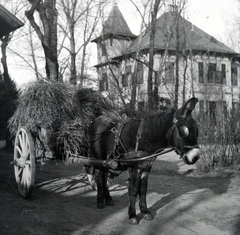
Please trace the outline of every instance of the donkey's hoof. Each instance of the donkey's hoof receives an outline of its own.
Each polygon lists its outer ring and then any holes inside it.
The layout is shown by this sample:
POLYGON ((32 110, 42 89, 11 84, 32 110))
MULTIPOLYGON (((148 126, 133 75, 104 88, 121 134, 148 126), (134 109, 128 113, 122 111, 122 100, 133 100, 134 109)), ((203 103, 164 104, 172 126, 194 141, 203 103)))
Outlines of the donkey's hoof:
POLYGON ((144 214, 143 218, 144 216, 144 219, 149 220, 153 220, 153 216, 151 214, 147 213, 148 214, 144 214))
POLYGON ((98 209, 103 209, 104 207, 104 203, 98 203, 97 206, 98 209))
POLYGON ((112 200, 106 200, 106 206, 114 206, 114 204, 112 200))
POLYGON ((133 225, 137 225, 138 223, 138 221, 136 217, 132 217, 134 218, 129 219, 129 223, 133 225))

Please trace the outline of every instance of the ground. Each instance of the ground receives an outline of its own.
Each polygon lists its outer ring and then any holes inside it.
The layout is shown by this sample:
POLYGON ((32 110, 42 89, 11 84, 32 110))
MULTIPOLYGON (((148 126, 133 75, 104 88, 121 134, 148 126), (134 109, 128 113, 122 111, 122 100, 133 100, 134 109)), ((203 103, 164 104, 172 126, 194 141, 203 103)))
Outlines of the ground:
POLYGON ((153 221, 146 221, 138 211, 139 225, 132 225, 128 223, 127 209, 128 205, 127 182, 127 175, 125 171, 115 180, 111 190, 115 205, 102 210, 96 209, 96 192, 86 183, 82 166, 78 165, 66 166, 63 162, 49 161, 41 169, 40 164, 37 165, 36 184, 32 195, 28 200, 24 199, 19 195, 15 181, 13 167, 9 164, 13 157, 12 151, 7 150, 0 150, 0 234, 49 235, 150 235, 158 234, 162 235, 240 235, 240 171, 227 171, 220 173, 202 174, 196 173, 194 166, 187 166, 174 154, 169 154, 159 157, 155 162, 149 180, 149 187, 147 199, 149 207, 154 217, 153 221))

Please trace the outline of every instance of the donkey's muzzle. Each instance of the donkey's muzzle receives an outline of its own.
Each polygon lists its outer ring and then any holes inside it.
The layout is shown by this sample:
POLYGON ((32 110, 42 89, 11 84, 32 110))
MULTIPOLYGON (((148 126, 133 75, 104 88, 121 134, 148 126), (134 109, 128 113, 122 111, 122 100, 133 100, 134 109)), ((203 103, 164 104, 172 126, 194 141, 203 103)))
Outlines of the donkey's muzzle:
POLYGON ((194 148, 192 149, 191 149, 182 156, 183 161, 187 164, 190 165, 195 164, 198 160, 200 157, 199 152, 200 154, 200 152, 199 148, 194 148))

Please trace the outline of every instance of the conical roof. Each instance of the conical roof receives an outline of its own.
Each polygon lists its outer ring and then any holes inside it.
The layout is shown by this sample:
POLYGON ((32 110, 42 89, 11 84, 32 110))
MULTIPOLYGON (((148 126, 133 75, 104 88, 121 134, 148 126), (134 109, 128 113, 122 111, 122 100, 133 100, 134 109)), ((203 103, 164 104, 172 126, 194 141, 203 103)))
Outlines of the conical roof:
MULTIPOLYGON (((170 50, 175 51, 177 47, 177 43, 179 43, 179 50, 194 50, 206 52, 212 52, 232 54, 238 54, 230 48, 222 43, 179 15, 177 12, 171 11, 163 14, 157 19, 156 24, 156 30, 154 44, 154 48, 158 50, 165 50, 166 46, 170 50), (178 21, 179 32, 179 38, 177 41, 177 23, 178 21)), ((145 49, 148 50, 150 46, 150 33, 147 28, 132 44, 129 48, 130 52, 134 52, 140 49, 143 50, 145 49)))
POLYGON ((118 36, 125 37, 136 38, 137 36, 132 33, 121 12, 118 7, 116 3, 115 3, 112 8, 109 14, 107 19, 103 24, 103 26, 101 36, 96 38, 97 39, 92 40, 93 42, 96 41, 101 38, 106 38, 110 36, 118 36))

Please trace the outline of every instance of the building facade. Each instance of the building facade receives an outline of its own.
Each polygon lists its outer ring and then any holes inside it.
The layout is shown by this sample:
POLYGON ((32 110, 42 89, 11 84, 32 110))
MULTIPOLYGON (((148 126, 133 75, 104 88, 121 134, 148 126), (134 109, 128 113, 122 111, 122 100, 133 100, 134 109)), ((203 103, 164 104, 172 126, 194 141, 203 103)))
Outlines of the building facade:
POLYGON ((178 107, 193 95, 200 100, 198 108, 201 112, 208 112, 209 115, 216 116, 225 109, 230 109, 238 107, 240 91, 240 75, 237 53, 213 37, 209 35, 185 19, 175 10, 166 12, 159 17, 156 21, 156 26, 154 43, 150 45, 150 32, 147 28, 141 35, 137 36, 132 34, 117 5, 115 4, 112 9, 108 18, 103 25, 102 34, 97 38, 92 41, 97 44, 98 58, 98 63, 96 66, 98 73, 99 89, 117 105, 127 104, 135 97, 136 102, 135 108, 139 110, 146 108, 149 95, 149 86, 151 85, 153 92, 157 93, 159 99, 174 101, 178 95, 178 107), (151 45, 154 51, 151 84, 149 82, 149 58, 151 45))

